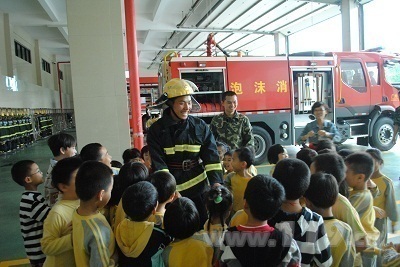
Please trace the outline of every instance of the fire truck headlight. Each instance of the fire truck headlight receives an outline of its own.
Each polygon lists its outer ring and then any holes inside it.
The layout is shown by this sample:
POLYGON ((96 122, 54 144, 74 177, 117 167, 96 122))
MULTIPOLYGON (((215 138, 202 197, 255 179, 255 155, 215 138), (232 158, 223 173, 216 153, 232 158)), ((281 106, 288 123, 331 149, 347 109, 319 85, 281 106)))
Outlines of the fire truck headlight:
POLYGON ((282 123, 281 121, 280 128, 280 137, 282 141, 287 140, 289 136, 289 126, 288 122, 284 121, 282 123))

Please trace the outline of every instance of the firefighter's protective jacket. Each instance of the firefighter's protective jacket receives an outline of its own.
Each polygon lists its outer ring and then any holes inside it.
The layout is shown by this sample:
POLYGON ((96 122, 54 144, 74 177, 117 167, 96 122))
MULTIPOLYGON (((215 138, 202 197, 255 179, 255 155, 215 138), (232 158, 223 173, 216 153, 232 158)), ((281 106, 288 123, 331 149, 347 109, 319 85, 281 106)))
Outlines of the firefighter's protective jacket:
POLYGON ((216 144, 213 136, 206 123, 202 120, 192 116, 188 116, 187 120, 174 121, 170 114, 171 110, 168 107, 164 112, 162 117, 151 126, 148 132, 147 138, 152 162, 152 167, 154 171, 163 170, 168 171, 175 176, 177 184, 177 189, 183 196, 192 197, 199 195, 205 191, 207 184, 222 183, 222 169, 217 150, 216 144))

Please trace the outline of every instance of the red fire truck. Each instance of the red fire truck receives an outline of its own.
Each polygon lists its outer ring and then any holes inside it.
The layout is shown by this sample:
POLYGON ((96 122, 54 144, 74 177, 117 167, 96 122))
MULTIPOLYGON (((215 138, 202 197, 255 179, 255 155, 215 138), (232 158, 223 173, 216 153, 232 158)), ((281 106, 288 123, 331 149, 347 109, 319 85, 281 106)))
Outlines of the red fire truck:
POLYGON ((353 52, 313 53, 296 53, 288 56, 262 57, 189 57, 167 56, 159 70, 160 88, 171 78, 184 78, 192 81, 200 88, 195 97, 202 107, 202 111, 191 115, 202 117, 208 124, 212 117, 221 112, 221 93, 228 90, 236 91, 239 100, 238 111, 248 116, 251 122, 255 138, 256 164, 265 163, 268 148, 273 144, 294 145, 303 128, 310 121, 311 107, 315 101, 324 101, 330 108, 331 112, 327 118, 335 123, 342 135, 341 143, 350 138, 357 138, 357 144, 370 145, 384 151, 392 148, 394 135, 392 115, 399 102, 400 78, 400 57, 385 55, 375 52, 353 52))

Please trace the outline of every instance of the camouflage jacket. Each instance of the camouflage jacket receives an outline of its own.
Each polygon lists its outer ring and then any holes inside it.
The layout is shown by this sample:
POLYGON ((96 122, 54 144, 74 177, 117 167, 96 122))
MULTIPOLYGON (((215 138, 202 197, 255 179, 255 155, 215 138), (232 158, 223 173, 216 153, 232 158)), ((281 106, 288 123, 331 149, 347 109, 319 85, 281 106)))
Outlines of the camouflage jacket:
POLYGON ((397 106, 395 113, 393 115, 393 121, 395 125, 399 125, 400 127, 400 105, 398 108, 397 106))
POLYGON ((225 143, 230 146, 231 149, 236 149, 241 147, 250 146, 254 146, 254 138, 251 125, 248 117, 235 111, 235 115, 231 118, 225 115, 224 113, 214 116, 211 122, 210 127, 211 131, 215 137, 216 141, 220 141, 225 143))

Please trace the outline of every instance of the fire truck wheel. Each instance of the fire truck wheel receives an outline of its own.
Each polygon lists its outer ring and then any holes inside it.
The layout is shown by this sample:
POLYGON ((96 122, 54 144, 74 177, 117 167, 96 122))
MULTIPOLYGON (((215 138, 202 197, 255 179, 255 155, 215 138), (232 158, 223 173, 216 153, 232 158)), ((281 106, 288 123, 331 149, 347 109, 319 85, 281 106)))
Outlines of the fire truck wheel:
POLYGON ((394 130, 393 121, 391 118, 387 117, 381 117, 375 124, 373 128, 372 135, 370 140, 371 146, 377 148, 382 151, 386 151, 391 149, 394 145, 392 141, 394 136, 394 130))
POLYGON ((264 129, 258 126, 253 126, 253 131, 255 146, 255 165, 259 165, 263 163, 267 160, 267 152, 269 148, 272 144, 272 140, 268 132, 264 129))

